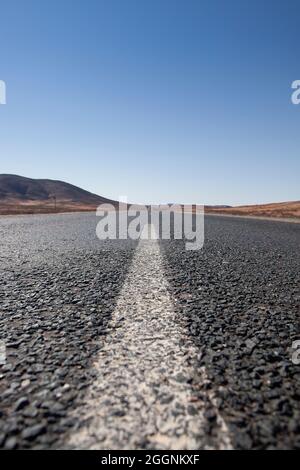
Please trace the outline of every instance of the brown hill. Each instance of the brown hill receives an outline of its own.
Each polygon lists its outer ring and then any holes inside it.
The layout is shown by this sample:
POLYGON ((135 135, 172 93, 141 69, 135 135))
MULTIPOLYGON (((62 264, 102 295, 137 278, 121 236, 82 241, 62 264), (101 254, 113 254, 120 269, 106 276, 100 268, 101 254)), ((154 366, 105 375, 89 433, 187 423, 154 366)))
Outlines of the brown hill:
POLYGON ((60 181, 45 179, 33 179, 15 175, 2 174, 0 177, 0 214, 35 213, 95 210, 100 204, 104 203, 117 204, 116 202, 89 192, 71 184, 60 181))
MULTIPOLYGON (((94 211, 100 204, 107 203, 117 206, 117 202, 89 192, 71 184, 60 181, 45 179, 33 179, 15 175, 2 174, 0 177, 0 215, 9 214, 19 214, 42 213, 65 212, 94 211)), ((205 206, 205 212, 209 214, 249 216, 267 217, 300 219, 300 201, 230 207, 224 205, 214 206, 205 206)))

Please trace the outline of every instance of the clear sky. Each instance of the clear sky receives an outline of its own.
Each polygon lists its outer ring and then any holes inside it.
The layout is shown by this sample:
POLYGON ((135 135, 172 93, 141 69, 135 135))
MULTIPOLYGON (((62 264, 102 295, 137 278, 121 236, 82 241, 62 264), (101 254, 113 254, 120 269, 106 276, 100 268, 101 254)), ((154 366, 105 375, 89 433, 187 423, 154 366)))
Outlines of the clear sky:
POLYGON ((236 204, 293 200, 299 199, 300 147, 300 107, 291 104, 291 83, 300 77, 299 47, 300 27, 300 0, 294 0, 108 0, 11 0, 0 3, 0 78, 7 84, 7 104, 0 107, 0 173, 12 173, 30 177, 61 179, 102 195, 115 198, 126 194, 130 201, 142 203, 177 202, 219 204, 236 204))

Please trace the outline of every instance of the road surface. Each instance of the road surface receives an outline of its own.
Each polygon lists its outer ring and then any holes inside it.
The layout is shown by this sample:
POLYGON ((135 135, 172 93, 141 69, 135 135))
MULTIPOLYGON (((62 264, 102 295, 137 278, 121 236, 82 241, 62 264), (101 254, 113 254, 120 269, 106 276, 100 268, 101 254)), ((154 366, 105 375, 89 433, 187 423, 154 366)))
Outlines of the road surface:
POLYGON ((66 214, 61 215, 6 217, 0 218, 0 300, 0 337, 6 348, 6 361, 0 368, 0 446, 7 449, 28 448, 135 449, 221 449, 300 448, 300 366, 292 362, 293 342, 300 339, 299 310, 299 255, 300 225, 223 217, 205 217, 205 247, 199 251, 185 251, 184 241, 99 241, 96 237, 97 218, 91 214, 66 214))

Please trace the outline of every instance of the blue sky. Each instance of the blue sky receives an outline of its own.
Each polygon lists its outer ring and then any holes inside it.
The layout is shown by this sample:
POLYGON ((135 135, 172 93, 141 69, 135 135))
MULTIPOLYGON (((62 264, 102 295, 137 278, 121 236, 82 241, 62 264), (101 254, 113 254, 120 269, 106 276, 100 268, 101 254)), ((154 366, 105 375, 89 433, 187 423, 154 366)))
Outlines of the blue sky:
POLYGON ((299 45, 300 2, 296 0, 277 1, 215 0, 109 0, 11 0, 1 3, 0 56, 0 78, 7 84, 7 104, 0 107, 0 173, 13 173, 31 177, 61 179, 108 197, 127 195, 130 201, 143 203, 176 202, 218 204, 239 204, 299 199, 300 106, 291 105, 291 82, 300 78, 299 45))

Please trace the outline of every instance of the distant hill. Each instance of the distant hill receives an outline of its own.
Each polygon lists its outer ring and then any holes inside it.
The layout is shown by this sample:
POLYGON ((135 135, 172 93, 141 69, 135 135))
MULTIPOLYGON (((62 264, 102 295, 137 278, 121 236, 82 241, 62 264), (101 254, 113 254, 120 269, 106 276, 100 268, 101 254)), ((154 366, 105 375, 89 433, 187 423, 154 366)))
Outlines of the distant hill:
POLYGON ((0 174, 0 214, 27 213, 54 212, 94 210, 103 203, 117 204, 117 202, 97 195, 65 182, 47 179, 32 179, 16 175, 0 174))
POLYGON ((206 206, 205 210, 207 213, 216 214, 244 216, 267 217, 277 218, 281 218, 300 219, 300 201, 292 201, 288 202, 275 203, 263 204, 229 207, 206 206))
MULTIPOLYGON (((100 204, 107 203, 117 206, 118 202, 89 192, 71 184, 65 182, 47 179, 32 179, 16 175, 4 174, 0 174, 0 215, 13 214, 23 214, 42 213, 65 212, 94 211, 100 204)), ((288 218, 300 219, 300 201, 244 206, 237 206, 233 207, 224 205, 204 206, 205 213, 250 216, 288 218)))

